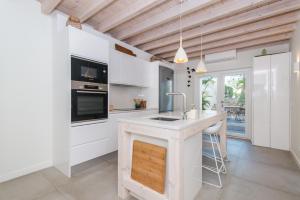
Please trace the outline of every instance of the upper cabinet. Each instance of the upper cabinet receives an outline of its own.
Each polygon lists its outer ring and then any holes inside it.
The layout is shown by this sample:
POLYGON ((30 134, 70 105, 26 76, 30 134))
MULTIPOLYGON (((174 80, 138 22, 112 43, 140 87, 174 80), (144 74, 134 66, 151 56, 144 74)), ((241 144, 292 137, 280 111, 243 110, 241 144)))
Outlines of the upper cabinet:
POLYGON ((150 81, 149 74, 151 71, 152 67, 151 62, 148 62, 143 60, 114 50, 111 51, 110 60, 110 83, 113 84, 127 85, 132 86, 145 87, 149 87, 151 83, 150 81))
POLYGON ((105 39, 87 32, 71 27, 69 29, 69 42, 70 40, 69 48, 71 55, 75 55, 89 59, 102 62, 104 63, 108 63, 109 61, 109 42, 105 39))

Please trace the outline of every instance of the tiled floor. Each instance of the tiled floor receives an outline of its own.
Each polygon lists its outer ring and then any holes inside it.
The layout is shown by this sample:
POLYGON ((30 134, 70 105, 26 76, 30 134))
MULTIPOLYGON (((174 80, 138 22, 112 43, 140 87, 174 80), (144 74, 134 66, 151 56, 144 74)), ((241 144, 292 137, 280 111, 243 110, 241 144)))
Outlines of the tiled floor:
MULTIPOLYGON (((297 167, 292 157, 288 152, 252 146, 248 142, 239 140, 229 139, 228 144, 229 157, 230 162, 226 164, 229 171, 227 175, 223 177, 224 189, 217 189, 204 184, 196 199, 197 200, 296 200, 300 200, 300 171, 297 167)), ((66 178, 59 172, 53 168, 46 169, 11 181, 0 184, 0 200, 117 200, 117 154, 114 153, 88 162, 74 168, 74 176, 70 179, 66 178)), ((213 178, 204 171, 204 172, 205 178, 213 178)))

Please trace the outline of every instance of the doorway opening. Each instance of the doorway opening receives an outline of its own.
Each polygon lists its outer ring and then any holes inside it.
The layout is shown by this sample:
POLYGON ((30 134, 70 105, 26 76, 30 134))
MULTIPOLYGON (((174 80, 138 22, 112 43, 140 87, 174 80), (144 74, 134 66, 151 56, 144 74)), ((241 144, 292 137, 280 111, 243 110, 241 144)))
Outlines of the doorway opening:
POLYGON ((206 74, 198 77, 198 87, 196 87, 196 92, 197 104, 204 110, 212 110, 225 111, 227 114, 227 134, 231 136, 248 139, 250 139, 250 119, 251 109, 250 105, 251 101, 250 94, 250 70, 239 70, 237 71, 231 71, 211 73, 206 74))

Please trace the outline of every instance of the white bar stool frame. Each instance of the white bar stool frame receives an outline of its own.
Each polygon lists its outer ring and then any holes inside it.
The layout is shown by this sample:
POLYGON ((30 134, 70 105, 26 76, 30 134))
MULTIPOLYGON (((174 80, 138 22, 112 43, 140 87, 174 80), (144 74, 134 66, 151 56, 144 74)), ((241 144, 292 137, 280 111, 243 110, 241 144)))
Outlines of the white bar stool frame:
POLYGON ((210 159, 214 160, 215 166, 216 167, 212 167, 207 165, 202 165, 202 169, 203 168, 217 174, 219 183, 218 185, 205 181, 202 182, 204 183, 218 188, 222 188, 223 187, 221 177, 220 175, 221 173, 226 174, 227 172, 220 146, 220 143, 218 133, 220 130, 223 124, 223 122, 221 121, 216 124, 204 130, 203 133, 204 135, 208 135, 209 136, 209 140, 203 140, 203 142, 211 143, 212 151, 213 151, 213 155, 207 154, 208 153, 203 153, 203 157, 204 156, 210 159), (220 156, 217 156, 217 152, 219 155, 220 156), (220 167, 219 165, 220 163, 220 167))

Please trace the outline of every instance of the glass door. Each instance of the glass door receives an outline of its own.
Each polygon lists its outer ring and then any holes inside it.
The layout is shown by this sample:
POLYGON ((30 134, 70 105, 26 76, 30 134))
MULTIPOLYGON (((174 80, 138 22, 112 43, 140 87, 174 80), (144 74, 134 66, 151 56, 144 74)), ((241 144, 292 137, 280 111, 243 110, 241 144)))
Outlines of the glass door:
POLYGON ((238 71, 233 71, 213 73, 207 74, 199 77, 199 86, 196 93, 197 95, 199 107, 201 106, 202 110, 214 110, 225 111, 227 114, 227 134, 231 136, 243 138, 250 138, 250 117, 249 117, 251 109, 250 105, 251 101, 249 90, 249 83, 250 79, 249 70, 240 70, 238 71))
POLYGON ((222 92, 221 106, 223 110, 227 113, 227 134, 233 136, 244 138, 248 138, 247 123, 248 119, 246 115, 246 110, 248 114, 248 102, 249 98, 247 99, 248 92, 247 90, 246 84, 248 84, 246 81, 247 77, 245 72, 238 72, 236 73, 222 74, 223 81, 222 92))

